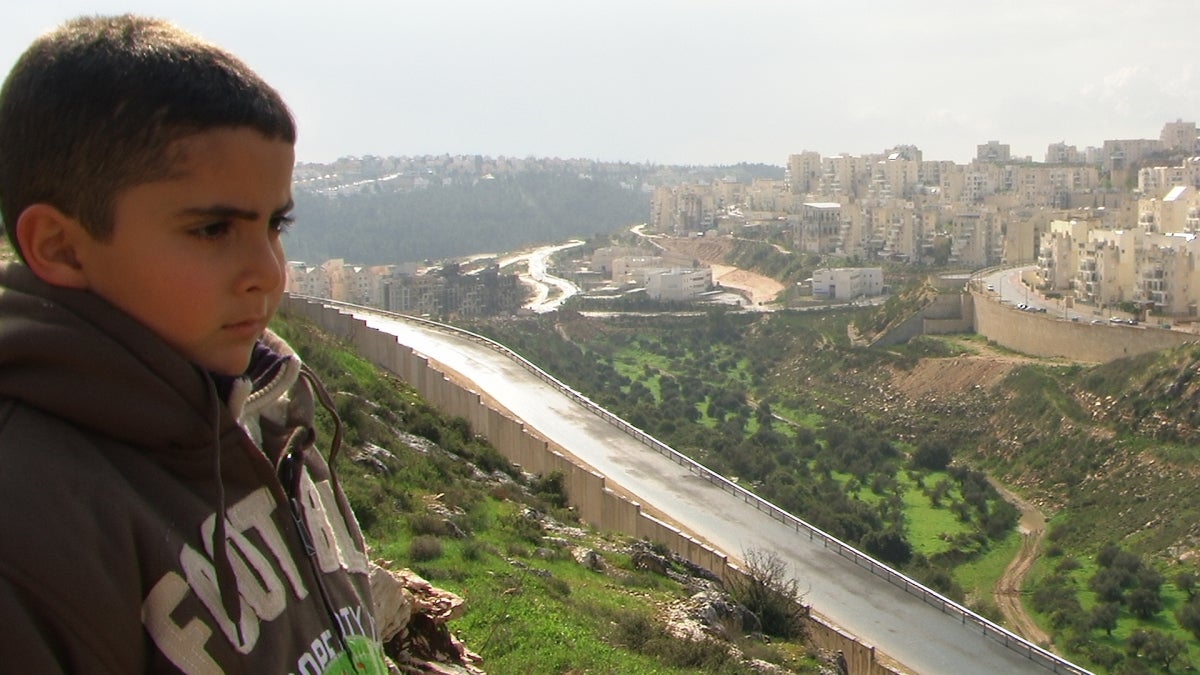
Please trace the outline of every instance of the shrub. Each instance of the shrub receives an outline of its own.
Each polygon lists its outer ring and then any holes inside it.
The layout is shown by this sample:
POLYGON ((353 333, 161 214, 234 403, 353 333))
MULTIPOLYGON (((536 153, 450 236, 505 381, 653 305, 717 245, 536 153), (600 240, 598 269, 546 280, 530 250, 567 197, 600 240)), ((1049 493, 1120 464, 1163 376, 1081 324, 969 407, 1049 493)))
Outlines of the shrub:
POLYGON ((753 549, 745 553, 743 575, 734 575, 729 585, 732 597, 758 617, 763 633, 787 639, 804 637, 807 631, 804 620, 809 610, 802 604, 803 596, 799 591, 799 582, 787 573, 786 563, 777 553, 753 549))
POLYGON ((469 539, 462 545, 461 554, 463 559, 469 561, 476 561, 481 559, 487 554, 495 552, 489 545, 476 539, 469 539))
POLYGON ((415 536, 425 535, 444 536, 448 534, 449 530, 446 520, 442 517, 427 513, 416 513, 409 515, 407 519, 410 530, 415 536))
POLYGON ((560 471, 555 471, 546 476, 540 476, 532 482, 530 489, 535 496, 558 508, 564 508, 567 504, 567 496, 565 487, 564 474, 560 471))
POLYGON ((424 562, 434 560, 442 556, 443 552, 441 541, 436 537, 429 535, 416 536, 410 543, 409 548, 409 555, 411 560, 415 562, 424 562))

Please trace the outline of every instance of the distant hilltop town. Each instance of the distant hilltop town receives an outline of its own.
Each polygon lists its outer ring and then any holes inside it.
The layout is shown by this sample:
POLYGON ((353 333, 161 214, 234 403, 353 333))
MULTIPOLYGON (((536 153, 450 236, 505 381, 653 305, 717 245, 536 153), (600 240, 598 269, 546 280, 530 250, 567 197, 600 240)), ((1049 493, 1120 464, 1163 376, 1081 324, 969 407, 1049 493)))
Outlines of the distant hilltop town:
POLYGON ((1108 140, 1083 150, 1064 143, 1050 143, 1042 161, 1012 156, 1008 145, 993 140, 980 145, 970 164, 924 159, 918 147, 903 144, 877 154, 824 156, 811 150, 789 155, 786 169, 775 174, 761 164, 730 167, 674 167, 581 160, 493 158, 449 155, 419 158, 347 158, 338 165, 298 165, 297 188, 342 193, 366 189, 415 190, 431 183, 487 180, 522 171, 567 171, 619 181, 628 188, 652 193, 647 232, 680 236, 740 234, 767 229, 789 235, 794 253, 817 254, 845 266, 874 267, 884 262, 923 264, 975 269, 1001 265, 1038 265, 1041 288, 1083 302, 1109 305, 1128 304, 1142 311, 1177 317, 1196 316, 1200 301, 1200 242, 1200 143, 1195 122, 1166 122, 1157 139, 1108 140))

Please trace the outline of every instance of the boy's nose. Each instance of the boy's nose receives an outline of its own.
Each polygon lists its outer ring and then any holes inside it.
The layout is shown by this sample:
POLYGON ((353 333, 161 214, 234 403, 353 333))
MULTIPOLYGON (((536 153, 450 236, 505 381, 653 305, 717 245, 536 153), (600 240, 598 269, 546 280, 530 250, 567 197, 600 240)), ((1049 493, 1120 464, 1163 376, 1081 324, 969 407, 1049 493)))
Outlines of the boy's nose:
POLYGON ((282 249, 277 240, 267 237, 256 239, 254 243, 246 253, 244 273, 244 288, 248 291, 272 292, 282 284, 284 278, 282 249))

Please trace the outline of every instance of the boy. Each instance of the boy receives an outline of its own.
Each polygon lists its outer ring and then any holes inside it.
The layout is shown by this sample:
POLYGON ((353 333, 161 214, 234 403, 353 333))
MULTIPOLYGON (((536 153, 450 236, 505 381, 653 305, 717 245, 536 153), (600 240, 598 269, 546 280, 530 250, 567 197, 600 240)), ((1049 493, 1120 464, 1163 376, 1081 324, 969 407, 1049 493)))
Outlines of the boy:
POLYGON ((362 536, 331 472, 313 443, 313 392, 328 408, 328 397, 287 346, 266 329, 284 292, 285 266, 280 236, 289 223, 295 123, 278 94, 236 58, 161 21, 128 16, 79 18, 36 40, 17 62, 0 91, 0 211, 7 234, 23 263, 0 267, 0 626, 0 669, 6 672, 369 673, 386 672, 374 620, 362 536))

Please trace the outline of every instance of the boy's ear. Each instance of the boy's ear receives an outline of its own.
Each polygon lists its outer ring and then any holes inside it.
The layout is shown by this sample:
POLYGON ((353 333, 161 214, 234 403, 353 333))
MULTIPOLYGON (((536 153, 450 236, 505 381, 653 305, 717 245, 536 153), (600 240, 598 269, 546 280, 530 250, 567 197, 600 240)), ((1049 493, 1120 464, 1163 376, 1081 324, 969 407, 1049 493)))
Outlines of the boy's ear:
POLYGON ((79 262, 76 250, 77 239, 81 236, 89 236, 80 223, 49 204, 39 203, 28 206, 19 216, 16 225, 17 240, 26 263, 37 276, 47 283, 57 286, 82 289, 89 285, 79 262))

